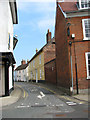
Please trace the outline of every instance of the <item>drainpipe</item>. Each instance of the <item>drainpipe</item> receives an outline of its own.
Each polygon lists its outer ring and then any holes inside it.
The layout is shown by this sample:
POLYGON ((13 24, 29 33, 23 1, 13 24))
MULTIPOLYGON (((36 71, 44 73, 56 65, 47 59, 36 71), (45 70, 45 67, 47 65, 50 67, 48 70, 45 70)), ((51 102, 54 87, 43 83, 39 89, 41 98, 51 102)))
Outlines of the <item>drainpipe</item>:
POLYGON ((72 53, 71 49, 72 43, 73 42, 69 41, 70 49, 70 57, 71 69, 71 77, 72 85, 72 89, 71 90, 73 95, 73 76, 72 63, 72 53))

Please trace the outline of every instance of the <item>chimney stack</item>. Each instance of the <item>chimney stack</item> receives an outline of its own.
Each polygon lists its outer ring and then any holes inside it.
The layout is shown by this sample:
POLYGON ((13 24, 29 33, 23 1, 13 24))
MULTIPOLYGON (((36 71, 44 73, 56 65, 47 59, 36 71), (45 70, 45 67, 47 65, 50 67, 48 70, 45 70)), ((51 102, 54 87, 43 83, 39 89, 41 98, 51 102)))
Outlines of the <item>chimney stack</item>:
POLYGON ((37 54, 38 50, 36 47, 36 52, 37 54))
POLYGON ((21 61, 21 65, 26 64, 26 62, 27 61, 23 60, 21 61))
POLYGON ((27 60, 27 64, 29 62, 28 58, 27 60))
POLYGON ((51 42, 51 31, 50 33, 48 28, 48 33, 46 35, 47 43, 51 42))

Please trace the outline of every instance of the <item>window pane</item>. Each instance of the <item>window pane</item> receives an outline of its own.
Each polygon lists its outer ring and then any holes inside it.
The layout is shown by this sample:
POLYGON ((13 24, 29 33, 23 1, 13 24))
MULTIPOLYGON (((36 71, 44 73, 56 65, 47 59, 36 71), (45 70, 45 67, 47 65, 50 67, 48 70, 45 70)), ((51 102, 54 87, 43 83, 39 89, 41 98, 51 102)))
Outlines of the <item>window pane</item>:
POLYGON ((90 19, 86 19, 85 18, 84 23, 85 28, 84 29, 85 33, 85 37, 88 38, 90 37, 90 19))
POLYGON ((86 8, 90 7, 90 0, 81 0, 81 8, 86 8))
POLYGON ((90 54, 88 54, 88 59, 90 59, 90 54))
POLYGON ((90 65, 90 60, 88 60, 88 64, 90 65))

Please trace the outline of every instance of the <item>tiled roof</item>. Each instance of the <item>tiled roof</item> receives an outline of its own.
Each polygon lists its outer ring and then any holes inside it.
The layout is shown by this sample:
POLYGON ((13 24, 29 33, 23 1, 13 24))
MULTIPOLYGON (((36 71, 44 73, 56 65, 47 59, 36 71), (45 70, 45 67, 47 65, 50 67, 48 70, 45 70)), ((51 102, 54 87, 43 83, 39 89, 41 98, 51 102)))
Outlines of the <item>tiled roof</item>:
POLYGON ((63 11, 63 12, 67 12, 78 11, 77 4, 76 2, 59 2, 58 4, 60 5, 63 11))
POLYGON ((26 68, 28 64, 24 64, 19 66, 15 69, 15 71, 22 70, 26 68))

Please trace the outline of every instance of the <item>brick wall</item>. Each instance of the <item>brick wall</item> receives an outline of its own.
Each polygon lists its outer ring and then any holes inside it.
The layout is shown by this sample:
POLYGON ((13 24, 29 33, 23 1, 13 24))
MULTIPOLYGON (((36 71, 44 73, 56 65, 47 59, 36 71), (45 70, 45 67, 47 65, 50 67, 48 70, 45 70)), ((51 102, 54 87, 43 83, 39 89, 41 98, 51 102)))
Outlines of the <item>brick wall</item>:
POLYGON ((74 89, 76 89, 76 78, 75 61, 75 55, 76 53, 77 69, 78 81, 78 85, 79 89, 88 89, 88 85, 90 85, 89 80, 86 79, 87 75, 86 70, 86 65, 85 52, 90 52, 90 41, 84 41, 83 38, 82 20, 83 19, 90 18, 90 17, 77 17, 65 19, 61 11, 60 12, 60 8, 57 8, 56 19, 55 35, 56 45, 56 59, 57 75, 57 84, 62 87, 66 88, 70 88, 72 84, 71 79, 71 69, 70 52, 70 48, 69 41, 73 42, 72 43, 71 49, 72 55, 72 61, 73 75, 74 89), (71 24, 69 28, 70 28, 70 35, 68 38, 67 33, 67 23, 69 23, 71 24), (75 38, 74 41, 71 37, 71 36, 74 32, 75 36, 75 38))
POLYGON ((66 33, 67 35, 66 26, 66 22, 67 22, 62 13, 60 10, 59 6, 57 9, 56 18, 56 23, 55 32, 56 48, 56 59, 57 75, 57 84, 61 87, 63 87, 69 89, 70 87, 70 78, 69 63, 68 48, 67 36, 66 33))
MULTIPOLYGON (((72 41, 71 52, 72 50, 72 61, 73 71, 74 89, 76 89, 76 77, 75 62, 75 53, 76 55, 77 68, 78 82, 78 88, 81 89, 88 89, 88 83, 89 83, 87 79, 87 75, 86 62, 85 53, 90 51, 88 48, 88 46, 90 43, 90 41, 87 41, 83 40, 83 32, 82 23, 82 19, 85 19, 89 17, 73 17, 75 18, 71 18, 67 19, 67 22, 71 23, 70 30, 70 36, 68 38, 68 42, 71 41, 72 41), (75 36, 75 38, 74 41, 71 37, 71 36, 74 32, 75 36)), ((68 47, 69 55, 70 56, 70 46, 68 44, 68 47)), ((69 56, 69 62, 70 61, 70 57, 69 56)))
POLYGON ((56 83, 56 59, 54 59, 50 61, 44 65, 45 71, 45 79, 47 83, 57 84, 56 83))
POLYGON ((44 47, 44 64, 50 61, 55 58, 56 58, 55 48, 55 44, 49 43, 44 47))

